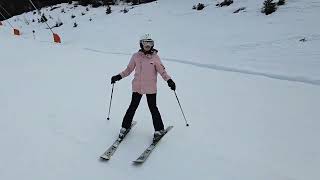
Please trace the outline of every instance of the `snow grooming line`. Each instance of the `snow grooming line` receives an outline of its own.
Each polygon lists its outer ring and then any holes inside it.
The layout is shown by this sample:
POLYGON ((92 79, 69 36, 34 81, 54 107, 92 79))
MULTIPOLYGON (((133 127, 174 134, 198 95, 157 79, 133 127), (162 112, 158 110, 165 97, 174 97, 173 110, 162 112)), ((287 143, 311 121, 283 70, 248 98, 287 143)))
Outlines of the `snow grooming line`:
MULTIPOLYGON (((180 63, 194 66, 202 68, 210 69, 219 71, 232 72, 251 75, 256 76, 260 76, 273 79, 287 81, 302 83, 320 86, 320 79, 312 79, 307 77, 301 76, 296 76, 284 75, 273 73, 268 73, 260 72, 257 70, 248 70, 244 69, 225 66, 220 65, 216 64, 207 64, 194 62, 190 60, 171 58, 163 58, 164 61, 180 63)), ((97 53, 106 54, 114 54, 119 55, 128 56, 132 55, 130 53, 120 52, 110 52, 88 48, 82 48, 85 50, 97 53)), ((318 40, 318 36, 314 37, 318 40)))

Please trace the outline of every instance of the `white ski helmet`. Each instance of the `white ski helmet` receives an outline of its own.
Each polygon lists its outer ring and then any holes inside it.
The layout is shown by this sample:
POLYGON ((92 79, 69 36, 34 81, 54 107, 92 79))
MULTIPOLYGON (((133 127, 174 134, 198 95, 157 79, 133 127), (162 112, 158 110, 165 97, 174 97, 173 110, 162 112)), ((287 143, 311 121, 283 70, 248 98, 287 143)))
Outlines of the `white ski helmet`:
POLYGON ((140 41, 147 40, 152 40, 151 35, 152 34, 143 34, 145 35, 141 36, 140 41))
POLYGON ((143 34, 145 35, 141 36, 140 41, 140 46, 143 50, 143 45, 148 45, 152 47, 151 50, 154 46, 154 40, 152 39, 150 34, 143 34))

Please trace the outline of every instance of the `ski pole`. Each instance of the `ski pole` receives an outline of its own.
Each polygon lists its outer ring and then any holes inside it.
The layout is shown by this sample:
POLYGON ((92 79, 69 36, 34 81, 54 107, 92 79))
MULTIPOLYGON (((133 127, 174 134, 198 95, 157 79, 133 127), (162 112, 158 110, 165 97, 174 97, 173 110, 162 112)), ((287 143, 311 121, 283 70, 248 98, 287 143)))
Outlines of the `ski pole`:
POLYGON ((176 93, 176 91, 174 91, 175 95, 177 100, 182 113, 187 127, 188 125, 189 127, 189 124, 186 119, 185 115, 182 109, 180 102, 176 93))
POLYGON ((113 94, 114 87, 114 83, 113 82, 112 87, 111 98, 110 99, 109 110, 107 120, 110 120, 110 113, 111 105, 113 94))

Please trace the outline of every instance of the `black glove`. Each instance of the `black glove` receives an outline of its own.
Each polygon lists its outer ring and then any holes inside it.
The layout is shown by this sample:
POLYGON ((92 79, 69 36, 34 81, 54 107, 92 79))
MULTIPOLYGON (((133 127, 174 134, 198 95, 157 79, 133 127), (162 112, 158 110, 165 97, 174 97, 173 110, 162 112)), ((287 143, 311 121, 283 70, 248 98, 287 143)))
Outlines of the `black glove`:
POLYGON ((111 84, 113 84, 117 81, 121 80, 122 78, 120 74, 116 75, 111 78, 111 84))
POLYGON ((169 87, 171 88, 171 90, 175 91, 176 90, 176 86, 173 80, 171 79, 170 78, 167 82, 169 87))

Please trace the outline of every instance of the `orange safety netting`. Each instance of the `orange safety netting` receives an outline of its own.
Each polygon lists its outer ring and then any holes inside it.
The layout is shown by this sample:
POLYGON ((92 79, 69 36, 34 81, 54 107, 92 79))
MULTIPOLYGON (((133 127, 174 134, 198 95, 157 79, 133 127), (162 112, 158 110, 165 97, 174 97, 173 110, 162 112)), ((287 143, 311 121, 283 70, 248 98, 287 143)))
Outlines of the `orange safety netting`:
POLYGON ((14 31, 14 35, 20 35, 20 31, 17 29, 13 29, 14 31))
POLYGON ((61 39, 58 34, 54 33, 53 34, 54 42, 57 43, 61 43, 61 39))

